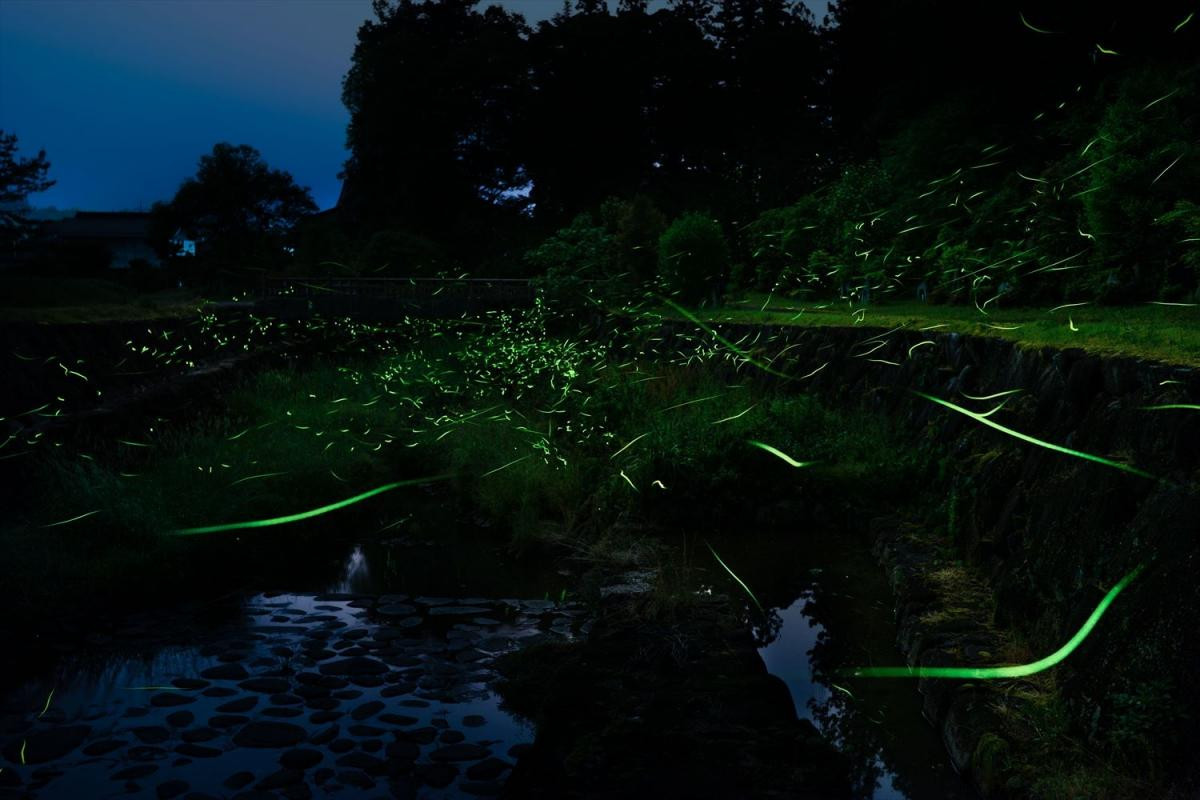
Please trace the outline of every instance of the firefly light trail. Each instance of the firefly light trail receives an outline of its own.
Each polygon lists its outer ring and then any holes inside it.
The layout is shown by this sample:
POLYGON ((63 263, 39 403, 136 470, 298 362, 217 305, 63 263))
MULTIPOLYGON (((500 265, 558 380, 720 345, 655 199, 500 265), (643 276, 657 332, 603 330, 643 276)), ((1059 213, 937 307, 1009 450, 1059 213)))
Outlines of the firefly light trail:
POLYGON ((234 523, 179 529, 171 532, 176 535, 191 535, 220 532, 232 530, 267 527, 285 524, 311 518, 335 511, 394 489, 446 479, 451 475, 441 475, 386 484, 355 496, 311 510, 273 518, 234 523))
POLYGON ((922 666, 878 667, 864 667, 852 668, 843 672, 855 677, 900 677, 966 679, 1000 679, 1024 677, 1043 671, 1060 663, 1072 653, 1094 629, 1098 622, 1116 598, 1144 569, 1144 565, 1140 565, 1124 577, 1109 591, 1089 617, 1071 639, 1056 651, 1041 659, 1027 664, 993 667, 926 667, 922 666))

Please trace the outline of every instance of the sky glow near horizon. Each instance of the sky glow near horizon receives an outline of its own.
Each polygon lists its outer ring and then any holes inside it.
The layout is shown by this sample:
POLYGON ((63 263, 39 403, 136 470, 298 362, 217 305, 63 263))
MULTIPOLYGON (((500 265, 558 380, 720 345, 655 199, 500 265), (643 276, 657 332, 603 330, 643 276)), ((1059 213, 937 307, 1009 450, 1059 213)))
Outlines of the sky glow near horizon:
MULTIPOLYGON (((155 201, 169 199, 183 180, 194 174, 198 159, 220 141, 254 146, 271 166, 291 172, 299 184, 310 187, 317 205, 325 209, 335 204, 341 184, 336 177, 347 155, 344 145, 348 115, 340 100, 342 78, 349 66, 359 25, 372 16, 370 0, 176 0, 169 2, 135 0, 0 0, 0 129, 17 134, 22 157, 46 150, 55 187, 29 198, 31 206, 104 210, 145 210, 155 201)), ((500 4, 536 23, 561 9, 561 0, 501 0, 500 4)), ((818 21, 825 14, 825 0, 805 0, 810 7, 820 6, 818 21)))

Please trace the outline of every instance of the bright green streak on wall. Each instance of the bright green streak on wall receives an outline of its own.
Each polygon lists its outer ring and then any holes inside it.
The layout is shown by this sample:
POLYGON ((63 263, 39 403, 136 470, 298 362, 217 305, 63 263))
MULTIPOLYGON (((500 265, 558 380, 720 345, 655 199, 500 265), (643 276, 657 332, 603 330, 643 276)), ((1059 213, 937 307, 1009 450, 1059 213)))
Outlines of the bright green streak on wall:
POLYGON ((1144 563, 1131 571, 1109 591, 1083 625, 1069 641, 1056 651, 1037 661, 1020 665, 970 668, 966 667, 864 667, 847 670, 848 674, 858 677, 902 677, 964 679, 998 679, 1024 677, 1055 666, 1069 656, 1093 630, 1102 616, 1118 595, 1144 568, 1144 563))
POLYGON ((269 527, 304 520, 335 511, 397 488, 447 479, 450 475, 439 475, 387 484, 343 500, 303 512, 289 515, 266 519, 199 527, 180 529, 170 532, 176 535, 191 535, 220 532, 240 529, 269 527))
POLYGON ((1019 439, 1053 451, 1059 452, 1128 472, 1136 475, 1154 480, 1159 480, 1156 476, 1131 466, 1091 454, 1071 449, 1044 441, 1011 429, 992 421, 985 416, 968 410, 942 399, 914 390, 915 394, 965 415, 981 423, 1019 439))

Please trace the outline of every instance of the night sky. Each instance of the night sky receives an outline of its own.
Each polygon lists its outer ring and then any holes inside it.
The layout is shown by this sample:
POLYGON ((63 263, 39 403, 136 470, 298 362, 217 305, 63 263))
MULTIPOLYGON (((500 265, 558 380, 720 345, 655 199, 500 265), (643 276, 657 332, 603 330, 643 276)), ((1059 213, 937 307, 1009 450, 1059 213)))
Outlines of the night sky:
MULTIPOLYGON (((193 174, 199 157, 219 141, 256 146, 270 166, 289 170, 301 185, 309 186, 320 208, 334 205, 341 185, 336 177, 346 157, 344 142, 348 115, 340 101, 341 80, 349 66, 358 26, 372 14, 369 0, 0 0, 0 129, 17 134, 22 156, 46 149, 56 186, 29 199, 30 205, 92 210, 145 209, 154 201, 170 199, 182 180, 193 174)), ((562 7, 561 0, 503 0, 499 4, 523 14, 530 23, 546 18, 562 7)), ((808 0, 820 18, 825 13, 825 0, 808 0)))

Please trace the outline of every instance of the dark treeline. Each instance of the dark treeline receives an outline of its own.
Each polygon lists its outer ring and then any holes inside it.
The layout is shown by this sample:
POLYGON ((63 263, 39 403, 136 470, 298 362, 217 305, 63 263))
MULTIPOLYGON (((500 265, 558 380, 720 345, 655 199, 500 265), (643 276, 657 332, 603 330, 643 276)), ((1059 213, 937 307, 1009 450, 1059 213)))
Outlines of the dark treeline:
POLYGON ((300 254, 312 263, 356 250, 365 266, 427 265, 510 274, 536 271, 538 260, 523 257, 557 229, 561 245, 596 232, 608 248, 628 226, 650 228, 636 249, 654 249, 656 220, 698 211, 719 222, 732 247, 721 279, 766 289, 890 290, 1018 253, 1012 263, 1043 265, 1085 246, 1076 275, 1057 275, 1052 288, 1019 279, 1020 271, 984 272, 992 290, 1058 295, 1072 287, 1140 294, 1195 290, 1195 254, 1169 249, 1196 224, 1194 188, 1199 183, 1196 106, 1198 36, 1188 2, 959 3, 954 0, 842 0, 819 22, 802 4, 783 0, 678 0, 652 12, 639 0, 581 0, 534 27, 515 14, 467 0, 377 2, 376 19, 363 24, 342 96, 351 113, 344 192, 337 222, 307 227, 300 254), (925 191, 957 170, 958 208, 942 186, 928 203, 925 191), (1133 112, 1165 94, 1149 117, 1133 112))

